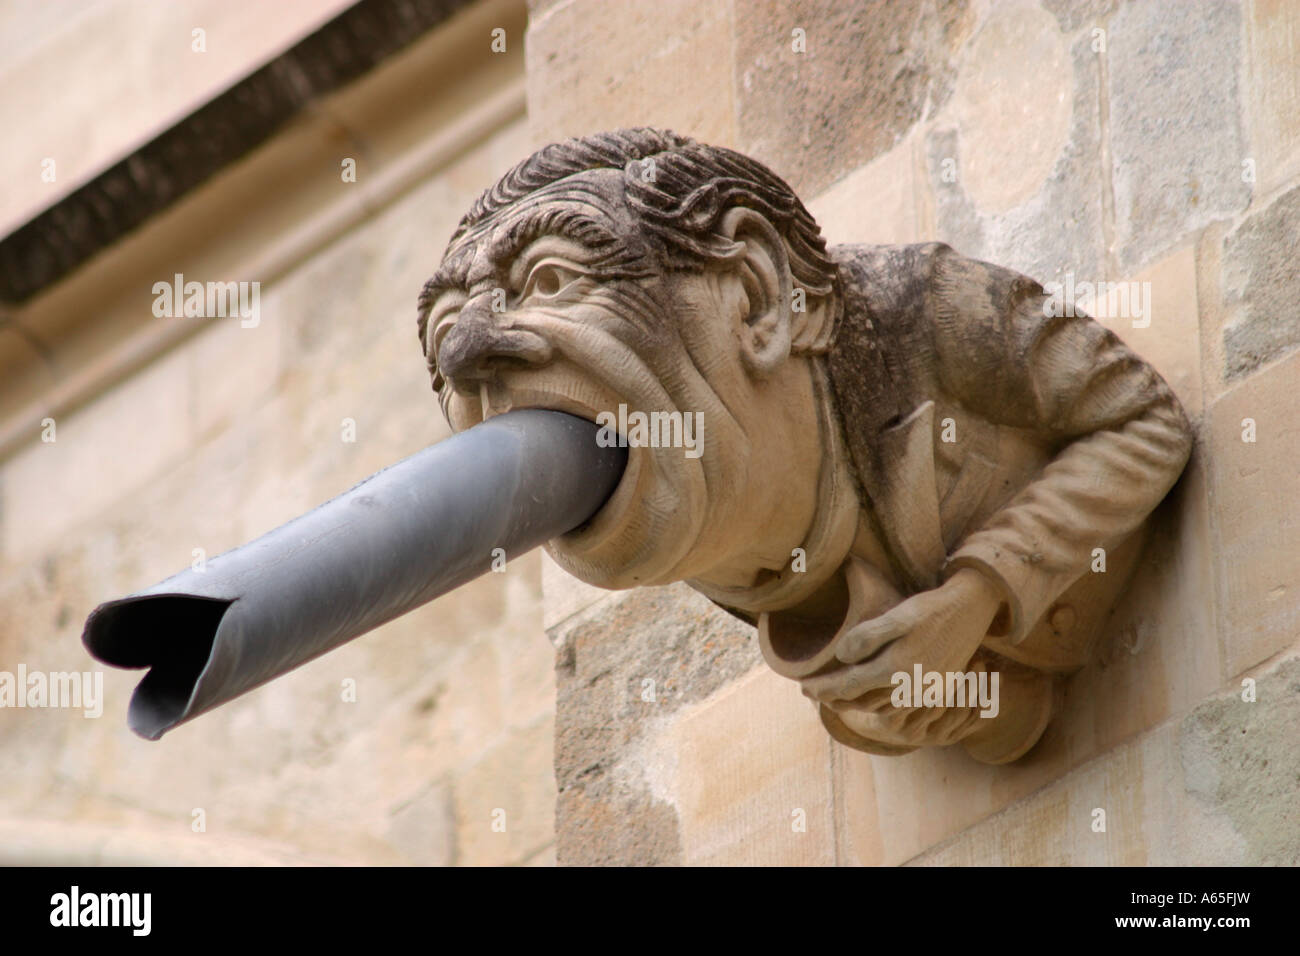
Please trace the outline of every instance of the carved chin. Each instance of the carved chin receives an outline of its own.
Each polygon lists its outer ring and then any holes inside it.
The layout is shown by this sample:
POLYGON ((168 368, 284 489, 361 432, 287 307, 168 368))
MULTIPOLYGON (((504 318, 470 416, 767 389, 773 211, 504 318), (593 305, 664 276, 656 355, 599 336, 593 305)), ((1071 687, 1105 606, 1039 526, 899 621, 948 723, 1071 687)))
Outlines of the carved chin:
POLYGON ((613 589, 663 584, 689 576, 689 568, 685 565, 700 536, 706 510, 707 486, 702 462, 685 457, 681 448, 629 448, 629 461, 624 477, 608 502, 583 526, 547 544, 547 551, 566 571, 594 586, 613 589))

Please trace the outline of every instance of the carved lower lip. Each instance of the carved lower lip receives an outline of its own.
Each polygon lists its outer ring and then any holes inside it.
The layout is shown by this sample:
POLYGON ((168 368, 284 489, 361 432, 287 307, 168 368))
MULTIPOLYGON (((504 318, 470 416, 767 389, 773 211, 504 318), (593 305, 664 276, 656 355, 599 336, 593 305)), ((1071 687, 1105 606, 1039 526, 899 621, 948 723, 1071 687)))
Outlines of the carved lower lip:
POLYGON ((484 421, 511 410, 524 409, 538 409, 563 412, 596 424, 598 412, 580 403, 570 400, 558 397, 554 400, 526 401, 516 404, 512 402, 505 407, 498 407, 484 410, 484 421))

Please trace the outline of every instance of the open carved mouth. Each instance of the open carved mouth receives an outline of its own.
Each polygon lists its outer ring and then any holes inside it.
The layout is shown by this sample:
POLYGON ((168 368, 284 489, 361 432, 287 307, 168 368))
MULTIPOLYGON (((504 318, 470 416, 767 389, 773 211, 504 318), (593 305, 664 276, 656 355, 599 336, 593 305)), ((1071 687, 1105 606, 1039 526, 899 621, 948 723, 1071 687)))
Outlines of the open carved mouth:
MULTIPOLYGON (((692 552, 707 510, 707 488, 699 455, 687 456, 682 448, 640 444, 623 435, 628 464, 611 496, 585 523, 549 542, 546 549, 563 568, 588 583, 605 588, 623 588, 680 579, 682 561, 692 552)), ((445 404, 453 429, 460 431, 514 409, 537 409, 562 412, 601 425, 635 410, 672 411, 675 397, 666 393, 660 380, 631 355, 625 363, 619 350, 609 349, 606 361, 583 367, 563 352, 542 366, 499 364, 492 375, 475 389, 458 390, 445 404)))
MULTIPOLYGON (((502 375, 480 385, 479 404, 483 422, 515 409, 538 409, 563 412, 596 424, 602 412, 613 411, 619 406, 612 392, 575 375, 547 374, 547 370, 526 370, 502 375)), ((617 486, 604 505, 584 523, 563 536, 564 545, 583 551, 620 533, 630 520, 637 500, 646 449, 628 447, 628 464, 617 486)))

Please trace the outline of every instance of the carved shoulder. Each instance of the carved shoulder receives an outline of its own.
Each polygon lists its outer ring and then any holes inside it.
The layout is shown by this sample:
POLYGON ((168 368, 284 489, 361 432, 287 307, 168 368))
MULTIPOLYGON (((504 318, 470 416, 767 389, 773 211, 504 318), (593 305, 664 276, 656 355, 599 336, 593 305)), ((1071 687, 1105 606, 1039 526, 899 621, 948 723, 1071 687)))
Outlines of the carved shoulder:
POLYGON ((845 287, 844 335, 836 337, 848 344, 862 329, 855 313, 864 314, 878 341, 884 364, 905 409, 942 390, 967 407, 996 423, 1072 437, 1102 428, 1113 428, 1157 406, 1176 431, 1187 432, 1186 419, 1177 400, 1163 379, 1112 332, 1085 314, 1058 315, 1041 283, 1019 272, 960 254, 942 242, 900 246, 844 246, 834 249, 845 287))
POLYGON ((842 245, 830 250, 840 272, 844 307, 835 338, 832 369, 841 392, 866 390, 873 405, 896 405, 886 418, 897 418, 930 396, 934 388, 935 354, 931 293, 938 258, 952 251, 947 245, 938 242, 908 245, 842 245))

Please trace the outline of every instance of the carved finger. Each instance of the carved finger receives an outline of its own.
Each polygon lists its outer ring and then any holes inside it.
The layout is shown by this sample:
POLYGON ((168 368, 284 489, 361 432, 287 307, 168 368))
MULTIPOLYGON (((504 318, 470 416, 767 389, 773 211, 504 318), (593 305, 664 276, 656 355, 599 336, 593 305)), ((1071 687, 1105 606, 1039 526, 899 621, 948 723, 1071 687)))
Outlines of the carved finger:
POLYGON ((822 702, 845 701, 854 700, 875 689, 888 686, 890 681, 889 674, 881 681, 878 668, 875 664, 839 669, 826 674, 805 678, 802 682, 804 694, 822 702))
POLYGON ((862 622, 846 633, 840 640, 836 650, 836 657, 846 664, 856 664, 871 657, 887 644, 907 634, 913 625, 916 615, 906 611, 896 610, 879 617, 862 622))
POLYGON ((872 689, 853 699, 839 701, 836 705, 836 709, 842 711, 851 711, 874 714, 888 714, 894 711, 891 698, 893 693, 893 687, 872 689))
POLYGON ((805 696, 823 703, 829 703, 840 700, 845 699, 842 695, 845 686, 846 672, 838 671, 833 673, 814 677, 806 678, 801 681, 801 689, 805 696))
POLYGON ((853 706, 871 713, 882 713, 892 709, 892 701, 893 687, 879 688, 869 691, 860 698, 854 700, 853 706))

